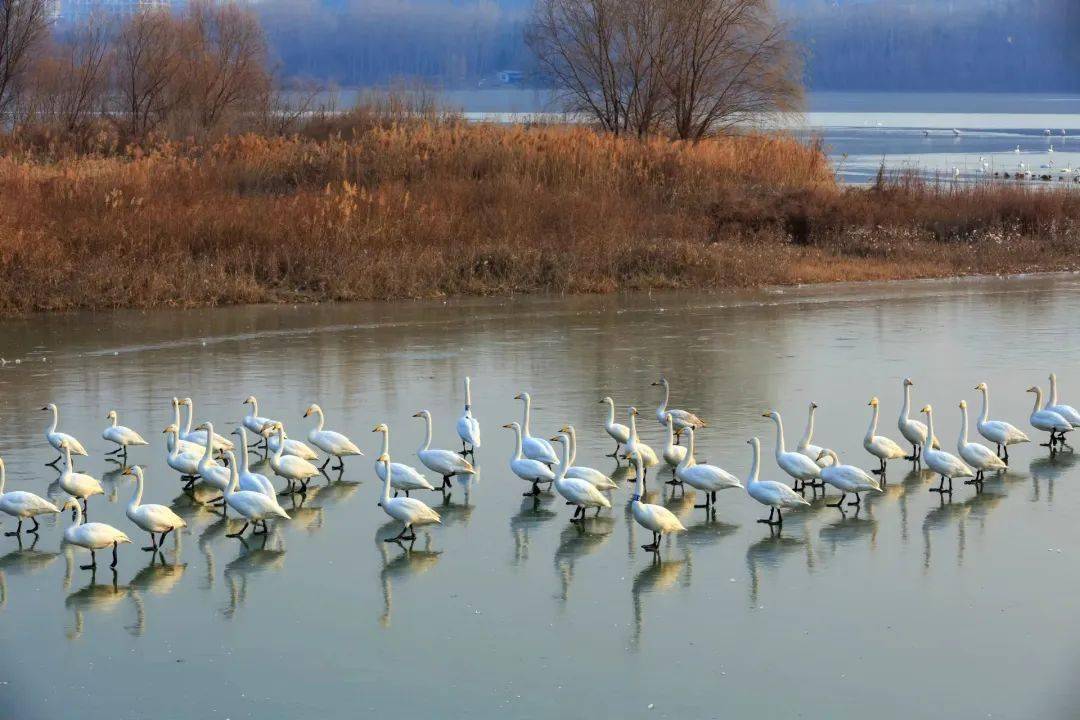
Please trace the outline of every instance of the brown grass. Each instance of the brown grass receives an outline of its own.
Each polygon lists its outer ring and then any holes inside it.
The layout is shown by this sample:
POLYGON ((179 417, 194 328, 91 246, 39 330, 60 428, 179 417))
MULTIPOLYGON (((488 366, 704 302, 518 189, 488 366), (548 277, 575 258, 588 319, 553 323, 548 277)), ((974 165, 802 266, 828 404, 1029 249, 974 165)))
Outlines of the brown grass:
POLYGON ((434 120, 401 124, 345 119, 294 138, 235 136, 209 147, 170 144, 124 154, 69 155, 9 145, 0 160, 0 314, 85 308, 387 298, 528 292, 606 292, 628 288, 706 288, 1074 268, 1080 265, 1080 193, 999 185, 960 187, 896 178, 872 188, 839 189, 822 154, 787 137, 762 135, 716 139, 695 145, 616 138, 582 128, 493 126, 434 120))

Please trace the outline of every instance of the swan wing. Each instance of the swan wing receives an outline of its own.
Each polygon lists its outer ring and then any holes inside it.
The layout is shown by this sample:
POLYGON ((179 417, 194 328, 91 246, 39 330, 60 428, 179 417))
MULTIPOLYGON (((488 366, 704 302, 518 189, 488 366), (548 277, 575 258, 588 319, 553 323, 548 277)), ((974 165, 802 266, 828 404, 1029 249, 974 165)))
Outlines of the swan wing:
POLYGON ((625 443, 629 440, 630 434, 629 428, 627 426, 617 423, 613 423, 605 426, 605 429, 611 437, 621 444, 625 443))
POLYGON ((16 490, 0 495, 0 510, 14 516, 22 515, 29 516, 47 513, 60 513, 59 509, 52 503, 31 492, 16 490))
POLYGON ((464 442, 476 447, 480 447, 480 430, 479 423, 468 411, 457 420, 457 432, 460 439, 464 442))
POLYGON ((611 508, 611 504, 607 497, 602 494, 594 485, 585 480, 577 478, 566 478, 556 482, 556 490, 569 501, 580 506, 611 508))
POLYGON ((685 531, 686 529, 676 515, 666 508, 655 504, 639 503, 639 514, 635 515, 641 525, 648 529, 664 533, 673 533, 685 531))
POLYGON ((584 480, 602 490, 614 489, 618 486, 611 478, 600 471, 593 468, 581 466, 573 466, 567 469, 566 478, 575 478, 584 480))
POLYGON ((334 431, 324 430, 314 432, 309 435, 309 440, 317 447, 327 453, 340 456, 345 455, 358 455, 362 454, 358 447, 348 438, 344 435, 334 431))
POLYGON ((528 458, 515 459, 511 463, 511 468, 513 472, 523 479, 529 482, 533 482, 538 481, 543 482, 554 480, 555 476, 553 471, 545 464, 539 461, 528 458))
POLYGON ((454 451, 442 449, 429 449, 417 453, 423 464, 433 471, 445 476, 459 474, 475 474, 475 470, 471 463, 454 451))
POLYGON ((522 445, 523 453, 527 458, 540 461, 540 462, 553 464, 558 462, 558 458, 550 442, 536 437, 523 438, 522 445))

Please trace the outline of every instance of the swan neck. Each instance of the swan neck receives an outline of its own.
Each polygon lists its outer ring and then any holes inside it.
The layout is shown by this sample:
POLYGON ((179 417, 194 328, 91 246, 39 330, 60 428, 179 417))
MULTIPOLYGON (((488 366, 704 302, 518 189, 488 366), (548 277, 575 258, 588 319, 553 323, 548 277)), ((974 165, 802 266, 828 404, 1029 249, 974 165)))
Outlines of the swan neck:
POLYGON ((1058 404, 1058 397, 1056 377, 1055 373, 1050 375, 1048 395, 1046 406, 1049 407, 1058 404))
POLYGON ((235 492, 238 484, 239 476, 236 462, 232 462, 230 465, 230 477, 224 495, 229 496, 235 492))
POLYGON ((782 420, 778 414, 774 419, 776 426, 777 439, 776 440, 776 454, 779 455, 785 452, 785 446, 783 429, 782 420))
POLYGON ((389 433, 388 429, 382 432, 383 437, 382 440, 381 454, 389 455, 389 433))
POLYGON ((663 383, 662 385, 664 389, 663 392, 663 398, 661 403, 658 409, 661 414, 664 413, 670 400, 670 389, 668 383, 663 383))
POLYGON ((284 440, 284 430, 283 426, 279 426, 276 432, 279 440, 277 449, 274 455, 275 461, 280 462, 283 454, 284 440))
POLYGON ((211 425, 208 422, 205 432, 205 442, 204 446, 205 448, 204 459, 209 460, 212 456, 212 451, 213 437, 214 433, 211 425))
POLYGON ((561 442, 561 453, 562 461, 559 468, 557 478, 558 481, 564 480, 571 461, 570 444, 569 437, 561 442))
MULTIPOLYGON (((695 434, 693 428, 689 428, 689 437, 687 451, 681 463, 684 468, 693 466, 695 463, 694 457, 695 453, 695 434)), ((669 426, 669 435, 671 431, 669 426)))
POLYGON ((141 503, 144 486, 144 482, 142 473, 136 470, 135 474, 136 486, 129 504, 129 509, 136 509, 141 503))
POLYGON ((880 408, 876 404, 873 407, 872 417, 866 435, 866 439, 869 440, 876 434, 878 424, 880 408))
POLYGON ((760 457, 760 444, 754 443, 752 447, 752 461, 749 478, 748 479, 748 486, 758 480, 760 457))
POLYGON ((77 499, 72 499, 75 505, 76 515, 75 520, 72 526, 74 528, 81 526, 83 523, 83 514, 81 505, 77 499))
POLYGON ((325 419, 324 414, 320 406, 316 409, 317 419, 317 423, 316 430, 321 432, 324 427, 325 419))
POLYGON ((51 424, 47 432, 52 433, 56 431, 58 424, 59 416, 59 412, 58 408, 54 406, 51 410, 52 412, 52 417, 51 424))
POLYGON ((531 397, 526 394, 523 399, 524 401, 522 432, 524 436, 531 436, 530 424, 531 406, 531 397))
POLYGON ((471 397, 471 385, 470 380, 467 376, 465 379, 465 405, 466 409, 470 408, 472 404, 471 397))
POLYGON ((614 402, 613 401, 605 403, 608 407, 608 418, 607 425, 609 426, 614 425, 615 421, 615 409, 614 402))
POLYGON ((958 442, 961 446, 968 444, 968 415, 967 408, 965 407, 961 409, 961 427, 958 442))
POLYGON ((636 415, 632 413, 629 415, 630 431, 630 437, 631 441, 635 443, 638 441, 638 437, 636 425, 636 415))
POLYGON ((242 427, 240 428, 241 442, 242 460, 241 458, 243 472, 246 474, 250 472, 249 468, 248 445, 246 430, 242 427))
POLYGON ((424 414, 425 424, 425 435, 424 440, 421 446, 418 450, 418 452, 422 452, 428 450, 432 441, 433 424, 431 416, 428 412, 424 414))
POLYGON ((1035 397, 1033 413, 1039 411, 1042 404, 1042 392, 1040 388, 1036 388, 1035 393, 1035 397))
POLYGON ((111 427, 115 428, 118 424, 118 416, 114 413, 111 417, 111 427))
POLYGON ((577 450, 576 437, 576 432, 571 428, 568 433, 570 445, 569 457, 567 463, 567 467, 572 466, 576 459, 577 450))
POLYGON ((4 463, 2 459, 0 459, 0 497, 4 494, 5 490, 6 480, 6 468, 4 463))
POLYGON ((910 385, 904 385, 904 395, 900 413, 901 419, 905 420, 909 419, 910 407, 910 398, 911 394, 910 389, 910 385))
POLYGON ((185 435, 190 434, 191 430, 193 415, 193 405, 187 405, 187 417, 185 427, 185 435))
POLYGON ((988 394, 988 390, 984 389, 982 391, 982 408, 980 417, 979 422, 983 423, 987 422, 988 418, 988 407, 989 403, 988 394))
POLYGON ((644 462, 639 455, 635 464, 636 466, 636 480, 634 502, 641 502, 644 494, 644 462))
POLYGON ((252 400, 250 404, 249 416, 256 416, 259 414, 258 409, 258 402, 256 398, 252 395, 252 400))
POLYGON ((811 443, 814 430, 814 426, 815 408, 811 407, 809 411, 807 425, 802 439, 800 445, 805 447, 811 443))
POLYGON ((390 492, 392 469, 392 464, 388 461, 383 461, 384 465, 384 478, 382 498, 383 503, 387 503, 391 500, 390 492))
POLYGON ((932 448, 933 443, 933 439, 935 436, 933 421, 933 417, 932 412, 927 412, 927 423, 928 431, 926 443, 932 448))
POLYGON ((515 435, 515 449, 514 460, 518 460, 522 459, 522 431, 520 427, 514 427, 515 435))

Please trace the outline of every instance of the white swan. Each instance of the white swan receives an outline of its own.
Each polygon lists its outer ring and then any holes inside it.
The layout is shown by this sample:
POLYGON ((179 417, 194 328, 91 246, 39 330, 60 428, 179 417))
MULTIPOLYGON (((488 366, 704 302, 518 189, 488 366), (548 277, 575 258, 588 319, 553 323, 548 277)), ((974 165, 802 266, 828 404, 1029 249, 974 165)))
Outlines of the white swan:
POLYGON ((758 479, 760 467, 760 440, 755 437, 747 441, 752 447, 752 464, 746 485, 747 493, 754 499, 770 508, 770 515, 768 519, 758 519, 758 523, 783 526, 782 509, 794 508, 811 505, 808 501, 786 484, 776 481, 767 480, 763 481, 758 479))
POLYGON ((396 537, 384 539, 388 542, 394 542, 402 540, 414 540, 416 536, 413 530, 415 526, 430 524, 441 524, 441 518, 439 514, 419 499, 408 497, 390 497, 393 470, 388 456, 380 455, 379 462, 383 464, 384 480, 382 498, 379 504, 385 513, 393 519, 403 523, 403 529, 396 537))
POLYGON ((227 451, 227 456, 229 460, 230 480, 224 491, 224 496, 226 507, 231 508, 245 519, 244 525, 237 533, 227 533, 225 537, 241 537, 249 524, 253 525, 253 534, 263 534, 267 533, 266 522, 268 518, 277 518, 290 519, 290 515, 280 506, 275 495, 268 495, 260 491, 244 490, 236 490, 239 480, 236 458, 231 451, 227 451), (263 527, 261 532, 257 529, 260 522, 263 527))
POLYGON ((60 455, 51 465, 58 463, 64 457, 64 446, 67 445, 73 455, 88 456, 87 452, 83 446, 76 438, 69 434, 57 431, 59 419, 59 409, 55 403, 50 403, 40 409, 44 411, 52 412, 52 421, 45 431, 45 436, 48 442, 60 455))
POLYGON ((1055 373, 1050 373, 1049 378, 1049 386, 1048 397, 1043 409, 1058 413, 1063 417, 1074 427, 1080 426, 1080 413, 1072 406, 1058 402, 1058 393, 1057 382, 1055 373))
POLYGON ((558 440, 563 446, 562 459, 553 484, 556 491, 569 503, 576 506, 571 522, 583 521, 588 508, 596 508, 598 516, 601 509, 611 509, 610 500, 595 486, 586 480, 578 478, 570 478, 566 476, 571 460, 571 443, 569 435, 561 432, 554 440, 558 440))
POLYGON ((130 538, 124 533, 105 523, 93 522, 84 523, 82 509, 76 499, 72 498, 65 503, 62 509, 72 508, 75 520, 73 524, 63 531, 64 542, 90 550, 92 559, 91 564, 80 566, 84 570, 96 568, 96 550, 112 546, 112 560, 110 567, 115 568, 117 561, 117 545, 131 542, 130 538))
POLYGON ((812 444, 812 440, 814 429, 815 413, 819 406, 815 402, 811 402, 809 406, 808 422, 803 436, 799 441, 796 448, 797 451, 814 461, 820 467, 825 467, 830 465, 833 461, 832 456, 824 452, 825 448, 812 444))
POLYGON ((276 431, 279 442, 277 451, 269 456, 271 467, 276 474, 288 480, 288 488, 283 492, 290 493, 298 492, 294 483, 300 483, 299 493, 306 492, 307 485, 311 478, 320 473, 319 469, 306 460, 292 455, 284 455, 282 451, 284 436, 284 429, 282 423, 276 422, 270 426, 276 431))
POLYGON ((465 402, 463 414, 458 420, 456 427, 458 435, 462 442, 462 454, 472 454, 481 444, 480 426, 478 421, 473 415, 471 409, 471 381, 467 375, 464 380, 465 392, 465 402))
POLYGON ((122 474, 126 476, 134 476, 136 481, 136 488, 126 509, 125 514, 131 522, 150 535, 152 546, 141 548, 145 551, 156 552, 163 543, 168 533, 187 526, 187 523, 168 507, 158 504, 141 504, 144 488, 144 476, 142 468, 138 466, 125 468, 122 474), (160 541, 155 537, 155 533, 160 533, 160 541))
POLYGON ((554 482, 555 474, 547 464, 535 459, 523 457, 523 435, 520 423, 512 422, 501 427, 514 430, 515 434, 515 449, 510 461, 510 468, 518 477, 532 484, 532 489, 522 494, 526 496, 535 496, 540 494, 538 484, 542 482, 554 482))
POLYGON ((123 453, 126 458, 128 446, 137 446, 148 445, 147 441, 136 431, 126 426, 118 425, 118 416, 116 410, 110 410, 106 417, 112 423, 102 433, 102 438, 119 446, 109 454, 123 453))
POLYGON ((968 414, 966 401, 961 400, 959 404, 961 412, 961 426, 957 444, 957 448, 960 458, 976 471, 975 482, 981 482, 985 471, 1003 471, 1007 469, 1006 463, 987 447, 977 443, 968 442, 968 414))
POLYGON ((283 432, 280 440, 276 431, 276 425, 281 424, 283 429, 283 424, 278 421, 273 421, 264 426, 259 434, 264 438, 265 446, 268 453, 276 453, 280 447, 283 454, 297 457, 309 461, 314 461, 318 459, 318 454, 306 444, 288 436, 287 432, 283 432))
POLYGON ((670 389, 669 382, 665 377, 661 377, 658 382, 654 382, 651 386, 662 386, 664 390, 663 399, 656 411, 658 421, 664 426, 668 426, 668 414, 675 423, 675 436, 681 436, 682 431, 688 428, 697 428, 706 427, 707 423, 695 414, 691 412, 679 409, 667 409, 670 399, 670 389))
POLYGON ((821 454, 830 456, 831 463, 822 469, 821 476, 823 481, 841 491, 841 496, 837 502, 826 505, 843 510, 843 503, 846 498, 846 494, 851 493, 855 494, 855 500, 847 504, 857 507, 861 505, 860 492, 882 492, 879 481, 872 476, 856 466, 841 464, 837 453, 830 449, 822 449, 821 454))
POLYGON ((675 479, 705 493, 705 503, 694 507, 708 509, 716 500, 716 493, 721 490, 743 487, 737 477, 717 466, 706 464, 698 464, 694 458, 695 444, 695 433, 693 428, 688 428, 688 451, 683 460, 675 469, 675 479))
POLYGON ((636 418, 639 412, 633 407, 628 408, 629 430, 629 438, 623 446, 623 456, 629 458, 631 454, 640 455, 647 474, 647 469, 659 465, 660 461, 654 450, 646 444, 641 441, 638 435, 636 423, 636 418))
POLYGON ((641 526, 652 533, 653 537, 652 542, 641 546, 643 550, 659 553, 659 544, 662 534, 684 532, 686 529, 678 518, 669 510, 662 506, 643 502, 645 470, 643 459, 639 453, 635 452, 627 456, 628 460, 635 466, 636 480, 635 490, 631 502, 631 512, 636 522, 641 526))
POLYGON ((246 427, 242 426, 232 432, 241 438, 241 451, 240 466, 238 470, 238 489, 242 491, 251 491, 262 492, 267 495, 276 498, 277 494, 272 482, 264 474, 252 472, 249 465, 247 432, 246 427))
POLYGON ((1007 422, 988 419, 989 412, 988 387, 985 382, 981 382, 974 388, 982 393, 983 398, 981 415, 977 423, 977 428, 980 434, 987 440, 996 444, 996 450, 999 455, 1004 451, 1003 460, 1008 464, 1008 445, 1030 442, 1029 438, 1019 429, 1007 422))
POLYGON ((775 459, 778 465, 795 480, 793 489, 797 491, 801 489, 800 485, 809 481, 812 488, 821 477, 821 469, 817 462, 798 452, 786 451, 782 419, 778 411, 763 412, 763 416, 772 419, 776 427, 775 459))
POLYGON ((432 440, 433 425, 431 413, 427 410, 421 410, 413 415, 414 418, 422 418, 425 422, 425 439, 418 449, 416 454, 424 465, 443 477, 442 488, 447 488, 451 486, 451 478, 455 476, 470 475, 475 475, 476 471, 472 464, 461 455, 454 451, 429 447, 432 440))
POLYGON ((864 449, 879 459, 879 468, 871 471, 875 474, 884 475, 888 460, 899 459, 908 457, 900 446, 890 438, 876 434, 879 420, 879 401, 877 397, 872 397, 868 404, 873 408, 871 421, 863 441, 864 449))
POLYGON ((560 433, 566 433, 570 440, 570 466, 566 471, 566 477, 582 479, 590 483, 602 491, 613 490, 618 487, 612 478, 600 471, 590 467, 574 465, 577 454, 576 430, 573 426, 568 424, 560 428, 560 433))
MULTIPOLYGON (((181 437, 185 440, 203 445, 205 440, 203 435, 204 431, 200 431, 197 427, 193 432, 192 427, 194 412, 193 401, 191 397, 186 397, 178 402, 187 407, 187 416, 185 430, 181 433, 181 437)), ((215 434, 213 437, 213 448, 215 452, 222 452, 226 450, 234 450, 234 443, 221 435, 215 434)))
POLYGON ((678 484, 678 478, 674 474, 675 469, 682 463, 687 456, 687 448, 676 443, 674 428, 675 424, 669 413, 667 424, 665 423, 667 430, 667 441, 662 452, 662 456, 665 462, 673 471, 673 480, 670 484, 678 484))
POLYGON ((259 415, 259 410, 257 398, 253 395, 249 395, 242 404, 250 406, 247 414, 243 417, 242 421, 243 427, 253 433, 260 434, 263 427, 269 423, 276 422, 273 418, 264 417, 259 415))
POLYGON ((203 431, 204 443, 203 455, 199 462, 197 469, 199 475, 205 483, 224 493, 228 487, 231 480, 231 470, 213 461, 213 444, 212 439, 215 435, 212 422, 203 422, 195 429, 203 431))
POLYGON ((317 426, 308 432, 308 441, 328 455, 327 460, 320 469, 325 468, 333 456, 338 458, 337 470, 343 470, 344 466, 343 458, 347 456, 362 456, 363 454, 359 449, 349 438, 342 434, 331 430, 324 430, 325 417, 321 408, 318 404, 311 404, 304 413, 305 419, 313 414, 318 416, 317 426))
POLYGON ((192 443, 186 443, 179 439, 179 430, 176 424, 171 424, 162 431, 169 437, 167 443, 169 451, 167 459, 167 464, 182 475, 182 479, 192 484, 199 474, 198 467, 205 451, 192 443))
POLYGON ((617 457, 621 446, 629 440, 630 432, 627 426, 615 422, 615 405, 612 397, 604 397, 599 403, 608 405, 608 417, 604 425, 606 433, 616 441, 616 446, 615 451, 608 457, 617 457))
MULTIPOLYGON (((411 466, 397 462, 391 462, 392 471, 392 485, 395 490, 395 498, 398 491, 403 491, 407 498, 412 490, 433 490, 437 489, 421 473, 411 466)), ((382 432, 382 447, 379 457, 385 456, 389 457, 389 427, 384 423, 374 427, 373 432, 382 432)), ((383 462, 376 460, 375 466, 376 472, 380 480, 385 482, 383 462)))
POLYGON ((1064 435, 1073 429, 1071 423, 1064 417, 1058 413, 1049 410, 1041 409, 1042 401, 1042 390, 1037 386, 1031 386, 1027 391, 1035 394, 1035 404, 1029 419, 1030 424, 1038 430, 1050 432, 1050 441, 1039 445, 1050 448, 1051 452, 1055 452, 1057 443, 1065 444, 1064 435))
MULTIPOLYGON (((911 400, 911 388, 915 383, 909 378, 903 378, 903 401, 898 420, 898 428, 902 436, 912 444, 912 454, 904 458, 917 463, 921 457, 922 447, 925 443, 928 435, 928 431, 926 425, 919 421, 909 417, 911 400)), ((932 441, 932 448, 941 448, 939 441, 935 436, 932 441)))
POLYGON ((96 495, 104 495, 104 491, 99 481, 88 474, 75 472, 72 466, 70 447, 64 444, 63 450, 65 461, 65 467, 58 481, 60 488, 70 496, 83 501, 82 512, 86 512, 86 504, 89 497, 96 495))
MULTIPOLYGON (((941 450, 923 447, 923 457, 928 468, 941 476, 938 488, 930 488, 931 492, 951 494, 953 478, 975 478, 975 472, 959 458, 941 450), (948 490, 945 489, 945 482, 946 478, 949 483, 948 490)), ((932 437, 934 433, 932 407, 928 404, 922 408, 921 412, 925 414, 927 418, 928 431, 932 437)))
POLYGON ((553 446, 545 439, 532 436, 530 427, 531 409, 531 396, 526 391, 516 395, 514 399, 523 401, 523 420, 521 425, 522 439, 522 452, 526 458, 537 460, 551 466, 558 462, 553 446))
MULTIPOLYGON (((180 403, 178 398, 172 397, 173 419, 173 425, 177 428, 176 439, 174 442, 174 446, 179 448, 181 452, 196 452, 200 457, 203 450, 202 437, 199 442, 195 442, 184 439, 179 407, 180 403)), ((173 447, 169 446, 169 451, 173 452, 173 447)))
POLYGON ((3 533, 7 536, 18 536, 22 531, 22 524, 25 519, 33 520, 33 527, 29 529, 27 533, 36 533, 40 526, 35 516, 50 513, 59 513, 60 509, 50 502, 31 492, 18 490, 5 492, 6 472, 4 461, 0 457, 0 511, 19 520, 16 530, 3 533))

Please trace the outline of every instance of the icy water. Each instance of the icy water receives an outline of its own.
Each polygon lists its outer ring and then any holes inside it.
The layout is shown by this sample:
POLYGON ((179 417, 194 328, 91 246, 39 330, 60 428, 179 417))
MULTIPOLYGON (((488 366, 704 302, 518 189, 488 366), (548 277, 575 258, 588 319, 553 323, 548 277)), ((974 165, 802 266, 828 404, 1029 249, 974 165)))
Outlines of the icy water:
POLYGON ((570 421, 580 430, 579 463, 615 471, 599 398, 640 407, 643 439, 660 449, 653 379, 670 377, 675 406, 693 409, 712 422, 699 436, 699 456, 746 477, 752 435, 764 440, 764 478, 785 480, 772 459, 773 427, 761 412, 774 407, 785 415, 789 447, 802 433, 809 401, 820 404, 815 440, 866 468, 873 464, 861 447, 873 394, 882 400, 881 432, 895 438, 902 377, 915 378, 915 404, 934 403, 938 435, 953 449, 961 397, 978 408, 976 382, 990 384, 993 415, 1028 429, 1029 387, 1057 370, 1065 401, 1080 404, 1076 318, 1080 312, 1080 276, 1058 276, 842 286, 740 294, 673 294, 83 314, 4 322, 0 381, 0 450, 8 465, 8 488, 55 493, 42 404, 59 402, 62 429, 80 436, 92 454, 77 465, 103 480, 107 495, 90 499, 90 516, 131 532, 114 576, 101 552, 97 574, 77 569, 88 557, 60 547, 67 518, 45 520, 38 539, 0 538, 0 717, 36 718, 563 717, 699 718, 708 717, 911 718, 933 713, 948 718, 1074 717, 1077 711, 1076 526, 1080 519, 1080 467, 1071 453, 1052 457, 1035 444, 1014 447, 1010 472, 988 480, 982 492, 958 483, 951 501, 928 491, 934 480, 899 461, 889 467, 887 491, 845 516, 817 496, 811 509, 788 515, 781 534, 755 522, 768 514, 740 490, 722 492, 714 516, 650 475, 649 498, 674 510, 689 532, 664 540, 659 562, 638 547, 650 538, 629 516, 630 484, 612 493, 613 510, 576 528, 563 501, 545 493, 535 504, 507 468, 513 436, 499 425, 520 418, 519 390, 533 393, 533 432, 548 435, 570 421), (240 526, 199 503, 213 493, 186 494, 165 461, 162 436, 172 395, 192 395, 198 418, 234 428, 250 393, 299 439, 309 426, 300 416, 309 402, 321 402, 329 426, 350 434, 368 455, 348 461, 343 477, 320 478, 263 541, 226 538, 240 526), (376 506, 381 490, 372 470, 379 421, 390 423, 394 459, 413 463, 423 427, 410 415, 425 407, 436 417, 435 445, 453 448, 465 374, 472 375, 475 412, 483 427, 479 480, 446 495, 420 494, 443 515, 444 525, 421 529, 411 549, 382 541, 399 530, 376 506), (189 522, 156 563, 138 548, 147 541, 123 516, 133 486, 104 456, 104 415, 111 408, 152 442, 130 456, 147 467, 146 501, 168 503, 189 522))

